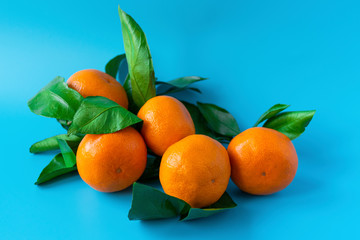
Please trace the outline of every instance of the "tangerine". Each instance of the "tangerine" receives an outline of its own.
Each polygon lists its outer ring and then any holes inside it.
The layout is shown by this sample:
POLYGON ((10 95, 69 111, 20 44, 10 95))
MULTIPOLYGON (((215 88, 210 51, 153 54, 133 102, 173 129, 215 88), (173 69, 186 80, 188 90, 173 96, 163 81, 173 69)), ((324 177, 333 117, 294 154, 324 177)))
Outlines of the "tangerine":
POLYGON ((137 115, 141 119, 143 120, 143 126, 141 130, 141 133, 148 147, 157 155, 161 156, 169 146, 175 143, 185 137, 195 133, 195 127, 192 118, 183 103, 173 97, 167 96, 157 96, 149 100, 142 106, 137 115))
POLYGON ((298 165, 298 158, 294 147, 290 139, 284 134, 272 129, 261 127, 255 127, 246 130, 233 138, 229 145, 227 150, 229 154, 231 166, 231 179, 242 191, 256 195, 266 195, 274 193, 284 189, 291 183, 295 176, 298 165))
POLYGON ((169 147, 164 154, 161 161, 159 175, 160 181, 165 193, 183 200, 191 205, 191 207, 199 208, 208 206, 219 200, 226 190, 230 177, 231 172, 229 158, 226 149, 217 141, 207 136, 198 134, 188 136, 177 142, 169 147))
POLYGON ((117 103, 123 107, 127 109, 128 107, 128 100, 127 95, 123 87, 116 79, 109 75, 101 71, 93 69, 87 69, 76 72, 72 75, 67 81, 68 86, 73 89, 80 93, 83 97, 94 96, 100 96, 105 97, 117 103))
POLYGON ((122 190, 128 187, 133 183, 141 176, 145 169, 147 160, 147 149, 144 141, 141 135, 133 127, 128 127, 116 132, 108 134, 87 134, 82 140, 78 148, 76 156, 77 160, 77 166, 80 177, 90 186, 95 189, 102 192, 113 192, 122 190))

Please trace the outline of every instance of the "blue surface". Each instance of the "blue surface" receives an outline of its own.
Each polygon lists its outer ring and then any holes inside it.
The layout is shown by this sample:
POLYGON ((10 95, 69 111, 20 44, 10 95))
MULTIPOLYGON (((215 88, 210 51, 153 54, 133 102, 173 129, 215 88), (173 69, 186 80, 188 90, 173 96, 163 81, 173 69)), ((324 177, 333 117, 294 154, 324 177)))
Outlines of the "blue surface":
POLYGON ((40 172, 52 158, 52 154, 32 155, 27 150, 32 143, 43 138, 63 132, 56 121, 34 115, 27 108, 26 101, 57 74, 66 77, 81 69, 92 68, 103 70, 106 62, 115 55, 124 51, 117 11, 118 1, 51 1, 19 1, 3 1, 0 6, 0 93, 1 110, 0 121, 2 128, 1 148, 0 239, 186 239, 322 239, 359 239, 358 225, 360 196, 359 185, 359 127, 360 31, 359 1, 336 1, 250 1, 120 1, 121 7, 138 21, 147 35, 153 58, 157 78, 166 81, 180 76, 195 75, 210 77, 209 81, 196 84, 203 90, 202 96, 190 92, 188 97, 205 102, 214 102, 230 111, 237 119, 242 129, 250 127, 267 108, 276 103, 292 104, 291 110, 317 109, 317 113, 305 133, 294 142, 299 158, 299 168, 296 178, 286 190, 270 196, 258 197, 242 194, 231 182, 228 191, 238 204, 236 209, 206 219, 179 223, 175 219, 145 222, 128 220, 127 215, 131 199, 131 189, 108 195, 91 189, 76 175, 40 187, 33 185, 40 172))

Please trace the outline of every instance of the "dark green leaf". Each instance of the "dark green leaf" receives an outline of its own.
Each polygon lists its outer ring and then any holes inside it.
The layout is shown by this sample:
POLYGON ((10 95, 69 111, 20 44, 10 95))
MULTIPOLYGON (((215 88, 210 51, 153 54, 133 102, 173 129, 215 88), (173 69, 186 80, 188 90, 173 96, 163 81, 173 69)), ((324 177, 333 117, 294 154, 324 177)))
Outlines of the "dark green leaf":
POLYGON ((170 88, 166 88, 168 89, 162 91, 158 91, 159 89, 158 87, 157 92, 158 90, 157 95, 168 95, 174 93, 180 92, 186 90, 191 90, 198 93, 201 93, 200 89, 192 87, 183 88, 171 87, 170 88))
POLYGON ((132 96, 132 92, 131 83, 130 79, 129 74, 128 74, 125 79, 124 84, 124 88, 127 94, 129 103, 128 110, 134 113, 137 113, 139 111, 139 107, 135 104, 132 96))
POLYGON ((225 144, 229 144, 233 137, 221 136, 217 136, 213 138, 221 143, 225 144))
POLYGON ((136 23, 134 19, 119 8, 119 14, 121 22, 124 45, 131 83, 132 95, 134 102, 139 108, 148 100, 156 95, 155 82, 155 76, 152 59, 146 37, 140 26, 136 23))
POLYGON ((141 122, 142 120, 132 113, 127 110, 116 103, 104 97, 97 96, 95 97, 88 97, 83 100, 78 110, 75 115, 72 123, 69 129, 68 134, 82 133, 83 134, 97 134, 110 133, 115 132, 137 123, 141 122))
POLYGON ((180 88, 184 88, 189 86, 189 85, 200 81, 208 79, 206 78, 195 76, 191 76, 189 77, 185 77, 177 78, 173 80, 167 82, 157 81, 156 80, 156 85, 166 85, 175 87, 180 88))
POLYGON ((189 85, 199 81, 205 80, 208 78, 205 78, 197 76, 186 76, 188 77, 183 77, 172 80, 167 82, 157 81, 156 84, 163 84, 173 86, 179 88, 185 88, 189 86, 189 85))
POLYGON ((69 88, 62 77, 57 77, 37 93, 33 98, 28 101, 28 105, 31 111, 34 113, 42 116, 55 118, 63 120, 72 120, 73 117, 80 104, 82 97, 79 93, 74 90, 69 88))
POLYGON ((275 115, 289 107, 291 105, 281 104, 276 104, 273 106, 264 113, 261 116, 257 121, 254 126, 255 127, 259 125, 262 122, 266 120, 275 116, 275 115))
POLYGON ((264 123, 263 127, 274 129, 286 135, 292 140, 296 138, 302 134, 305 130, 305 127, 309 124, 313 117, 316 111, 312 110, 313 111, 303 111, 287 112, 281 113, 269 119, 264 123))
POLYGON ((191 116, 195 126, 196 132, 196 134, 201 134, 206 135, 213 138, 222 143, 228 143, 231 141, 232 137, 222 135, 218 133, 217 133, 210 128, 208 123, 201 113, 199 109, 196 105, 183 101, 182 102, 185 106, 189 112, 191 116))
POLYGON ((132 205, 128 216, 130 220, 149 220, 154 219, 169 218, 173 217, 180 216, 182 220, 188 220, 198 218, 206 217, 218 212, 231 208, 235 207, 236 205, 231 199, 229 195, 226 192, 219 200, 219 201, 208 208, 201 209, 195 208, 191 208, 189 204, 182 200, 168 195, 167 194, 152 187, 148 186, 138 183, 133 183, 133 194, 132 205))
POLYGON ((58 153, 51 161, 43 170, 40 175, 35 184, 38 185, 48 181, 52 179, 70 172, 78 170, 76 166, 71 167, 67 167, 64 161, 64 159, 61 153, 58 153))
POLYGON ((183 101, 182 102, 185 106, 189 112, 191 116, 195 126, 196 134, 201 134, 209 136, 213 138, 215 138, 215 134, 213 130, 211 130, 208 126, 208 124, 204 117, 202 115, 199 109, 196 105, 183 101))
POLYGON ((181 217, 181 220, 189 220, 194 219, 211 216, 212 215, 216 213, 230 209, 236 207, 237 205, 231 198, 229 194, 226 191, 219 200, 215 203, 208 207, 203 209, 195 208, 191 208, 188 213, 188 214, 181 217))
POLYGON ((187 89, 200 93, 202 92, 197 88, 189 87, 190 84, 200 81, 208 79, 196 76, 190 76, 188 77, 184 77, 175 79, 168 82, 156 81, 156 84, 161 86, 162 85, 169 86, 169 88, 161 92, 158 92, 157 95, 164 95, 179 92, 187 89))
POLYGON ((127 96, 132 98, 132 91, 130 78, 129 73, 126 77, 125 81, 124 82, 124 88, 127 94, 127 96))
POLYGON ((116 80, 117 76, 121 62, 126 58, 125 54, 120 54, 122 55, 118 55, 112 59, 106 64, 105 68, 105 72, 110 75, 114 78, 115 78, 116 80))
POLYGON ((227 136, 234 136, 240 133, 240 130, 237 123, 235 119, 228 111, 213 104, 202 103, 198 102, 197 104, 201 113, 207 121, 210 127, 216 132, 222 135, 227 136))
POLYGON ((202 93, 200 89, 192 87, 186 88, 189 90, 196 91, 194 92, 202 93))
POLYGON ((167 218, 178 216, 185 214, 189 210, 190 206, 184 201, 174 197, 168 195, 152 187, 142 184, 138 183, 134 183, 132 191, 133 196, 132 201, 132 205, 128 215, 129 220, 145 220, 167 218))
POLYGON ((154 155, 152 155, 148 154, 146 168, 144 172, 138 181, 141 182, 142 182, 156 178, 158 178, 159 173, 159 169, 161 160, 161 157, 154 155))
POLYGON ((76 163, 76 158, 75 154, 71 148, 70 147, 65 140, 61 139, 57 139, 59 145, 64 161, 66 167, 73 167, 76 163))
POLYGON ((69 146, 72 147, 77 147, 82 139, 83 138, 76 135, 72 135, 68 136, 67 134, 60 134, 62 135, 57 135, 40 141, 33 144, 30 148, 30 152, 33 153, 37 153, 46 151, 59 149, 59 145, 57 141, 57 139, 62 139, 68 142, 69 146))

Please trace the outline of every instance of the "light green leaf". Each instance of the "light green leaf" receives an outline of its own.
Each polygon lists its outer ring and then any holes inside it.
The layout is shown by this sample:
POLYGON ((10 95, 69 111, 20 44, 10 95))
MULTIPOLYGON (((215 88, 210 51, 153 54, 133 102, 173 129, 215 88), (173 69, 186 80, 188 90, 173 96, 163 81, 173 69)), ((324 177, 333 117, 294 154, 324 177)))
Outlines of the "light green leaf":
POLYGON ((260 116, 260 117, 254 125, 254 127, 258 126, 260 123, 266 120, 275 116, 275 115, 289 107, 291 105, 281 104, 276 104, 273 106, 260 116))
POLYGON ((58 123, 60 123, 60 124, 65 130, 69 130, 68 129, 72 121, 66 120, 57 119, 58 123))
POLYGON ((68 136, 67 134, 62 134, 51 137, 50 137, 35 143, 30 147, 30 152, 32 153, 36 153, 53 150, 59 149, 59 145, 57 139, 62 139, 66 141, 69 145, 71 148, 77 147, 82 139, 82 137, 76 135, 72 135, 68 136))
POLYGON ((75 154, 71 148, 69 146, 65 140, 61 139, 57 139, 59 147, 60 147, 61 152, 64 159, 65 166, 69 168, 70 167, 74 167, 74 166, 76 163, 76 158, 75 154))
POLYGON ((64 159, 61 153, 58 153, 51 161, 43 170, 35 183, 37 185, 41 184, 57 177, 68 173, 77 170, 76 166, 71 167, 67 167, 64 161, 64 159))
POLYGON ((36 114, 47 117, 55 118, 63 120, 72 120, 73 117, 79 106, 82 99, 81 95, 73 89, 69 88, 62 77, 57 77, 53 80, 31 99, 28 101, 28 105, 31 111, 36 114))
POLYGON ((140 26, 136 23, 134 19, 119 8, 119 14, 121 22, 124 45, 129 72, 132 90, 131 94, 135 104, 140 108, 145 102, 156 95, 155 82, 155 76, 152 59, 146 37, 140 26))
POLYGON ((143 121, 135 115, 116 103, 104 97, 97 96, 95 97, 88 97, 83 100, 78 110, 75 115, 72 123, 69 129, 68 134, 73 134, 77 133, 86 134, 97 134, 110 133, 115 132, 137 123, 143 121))
POLYGON ((298 137, 305 131, 305 126, 306 128, 312 119, 316 111, 314 110, 310 110, 312 111, 301 111, 287 112, 281 113, 269 119, 264 123, 263 127, 270 128, 278 131, 281 132, 286 135, 292 140, 298 137))

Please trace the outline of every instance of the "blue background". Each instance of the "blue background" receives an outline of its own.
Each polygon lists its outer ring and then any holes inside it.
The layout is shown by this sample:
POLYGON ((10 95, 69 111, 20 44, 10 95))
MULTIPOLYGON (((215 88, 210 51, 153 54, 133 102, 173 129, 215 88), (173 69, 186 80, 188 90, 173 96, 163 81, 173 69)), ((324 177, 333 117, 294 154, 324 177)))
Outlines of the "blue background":
POLYGON ((230 1, 88 1, 30 1, 18 0, 0 2, 0 50, 1 154, 0 229, 1 239, 161 239, 173 238, 196 239, 231 239, 320 239, 359 238, 359 145, 359 133, 360 25, 359 2, 346 0, 338 1, 324 0, 278 1, 252 0, 230 1), (157 77, 164 82, 180 76, 195 75, 210 77, 209 81, 198 83, 197 87, 203 89, 203 94, 188 93, 188 99, 213 102, 229 110, 236 118, 242 130, 250 127, 265 110, 276 103, 292 104, 291 110, 317 110, 316 115, 304 134, 294 142, 299 158, 299 168, 296 178, 286 190, 270 196, 259 197, 243 194, 231 182, 228 191, 239 205, 236 209, 205 219, 181 223, 174 219, 144 222, 127 220, 127 214, 131 200, 131 190, 110 194, 97 192, 89 187, 76 175, 39 187, 33 184, 42 170, 52 158, 52 154, 31 155, 27 150, 33 142, 63 132, 57 121, 33 115, 27 108, 26 101, 55 76, 60 75, 66 78, 78 70, 89 68, 102 70, 109 59, 124 51, 117 9, 118 4, 136 19, 147 35, 157 77))

